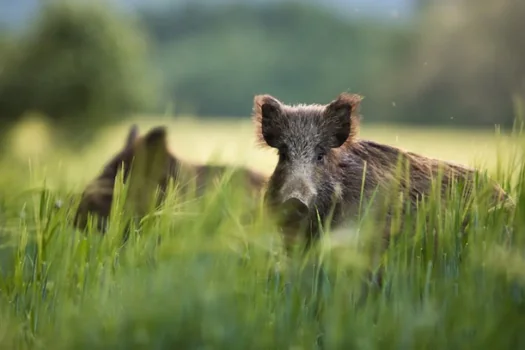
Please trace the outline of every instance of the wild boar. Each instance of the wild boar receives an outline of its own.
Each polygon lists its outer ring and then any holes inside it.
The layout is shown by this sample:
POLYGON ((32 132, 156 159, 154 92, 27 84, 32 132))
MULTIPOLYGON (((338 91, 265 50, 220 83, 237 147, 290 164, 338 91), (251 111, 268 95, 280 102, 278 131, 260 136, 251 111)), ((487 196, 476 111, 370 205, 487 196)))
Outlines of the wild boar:
MULTIPOLYGON (((448 162, 430 158, 377 142, 358 139, 360 117, 358 113, 362 97, 356 94, 342 93, 327 105, 317 104, 286 105, 269 94, 255 96, 252 116, 255 124, 257 140, 264 146, 278 150, 278 163, 269 179, 264 201, 273 213, 280 215, 285 241, 289 244, 299 238, 306 239, 307 246, 319 236, 319 223, 329 223, 333 229, 348 221, 356 219, 360 208, 372 203, 377 207, 389 196, 390 190, 397 188, 396 197, 403 206, 415 209, 419 201, 430 194, 432 182, 442 171, 441 189, 444 194, 450 189, 455 180, 462 180, 465 185, 467 195, 472 190, 476 170, 448 162), (401 160, 406 166, 407 172, 395 175, 401 160)), ((498 184, 491 182, 493 200, 511 200, 498 184)), ((388 240, 390 232, 388 223, 392 214, 392 208, 387 208, 384 216, 385 226, 384 238, 388 240)))
MULTIPOLYGON (((99 220, 98 229, 104 232, 111 211, 115 183, 118 171, 122 168, 124 184, 130 180, 128 191, 128 197, 132 198, 135 203, 133 215, 144 215, 148 204, 156 189, 160 189, 159 203, 163 200, 170 180, 184 185, 194 179, 196 183, 196 195, 202 195, 206 189, 212 177, 222 175, 231 167, 219 165, 196 165, 179 159, 169 151, 167 143, 167 132, 165 127, 157 127, 152 129, 143 136, 139 137, 137 125, 133 125, 130 129, 123 149, 114 156, 104 167, 101 173, 84 189, 74 220, 74 225, 83 230, 86 226, 89 214, 95 215, 99 220)), ((256 198, 266 182, 265 176, 249 169, 240 167, 234 169, 232 181, 236 179, 242 180, 248 192, 256 198)))

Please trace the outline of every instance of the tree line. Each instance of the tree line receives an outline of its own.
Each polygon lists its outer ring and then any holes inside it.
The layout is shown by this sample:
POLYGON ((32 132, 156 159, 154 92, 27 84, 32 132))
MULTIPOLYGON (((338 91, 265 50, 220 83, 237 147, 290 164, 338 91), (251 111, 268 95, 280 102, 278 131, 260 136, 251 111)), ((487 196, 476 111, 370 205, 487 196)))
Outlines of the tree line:
POLYGON ((251 108, 253 94, 272 93, 291 103, 302 101, 324 103, 342 90, 363 94, 363 116, 369 122, 399 122, 432 125, 477 126, 512 125, 515 103, 525 95, 525 45, 523 37, 525 5, 517 0, 504 0, 505 6, 486 0, 467 0, 453 6, 427 0, 416 17, 408 21, 346 18, 312 5, 292 3, 211 6, 199 4, 142 10, 132 18, 105 5, 63 1, 45 3, 35 21, 21 33, 0 36, 0 120, 7 127, 29 111, 39 111, 62 127, 71 128, 87 124, 97 127, 132 113, 161 113, 173 103, 175 113, 190 113, 205 117, 246 117, 251 108))

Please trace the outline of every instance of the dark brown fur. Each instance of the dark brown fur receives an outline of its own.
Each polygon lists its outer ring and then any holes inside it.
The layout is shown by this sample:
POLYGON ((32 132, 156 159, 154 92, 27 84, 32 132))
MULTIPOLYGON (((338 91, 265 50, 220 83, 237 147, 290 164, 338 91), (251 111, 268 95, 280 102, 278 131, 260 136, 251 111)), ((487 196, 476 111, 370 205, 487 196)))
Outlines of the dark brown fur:
MULTIPOLYGON (((98 229, 104 231, 111 209, 117 172, 122 169, 124 183, 127 183, 131 173, 131 182, 129 186, 128 193, 138 205, 133 208, 134 214, 145 215, 145 207, 157 187, 161 190, 159 200, 162 200, 167 189, 170 179, 184 188, 190 181, 195 180, 197 195, 202 195, 213 177, 223 175, 230 167, 218 165, 196 165, 180 160, 168 150, 166 130, 164 127, 156 127, 143 136, 139 138, 137 128, 134 124, 130 130, 124 148, 113 157, 104 167, 100 175, 89 184, 84 191, 73 223, 77 228, 85 229, 89 213, 98 217, 99 221, 98 229)), ((248 180, 245 183, 249 192, 257 196, 267 180, 263 175, 245 168, 235 168, 235 176, 241 176, 236 179, 248 180)))
MULTIPOLYGON (((430 194, 432 181, 442 171, 441 191, 444 195, 451 188, 452 180, 460 180, 465 186, 467 195, 472 189, 476 170, 444 161, 433 159, 394 147, 358 138, 360 95, 343 93, 327 105, 286 105, 270 95, 255 95, 253 116, 257 137, 261 144, 278 149, 279 161, 269 180, 265 200, 271 210, 281 215, 281 222, 286 238, 292 240, 305 234, 308 242, 319 234, 317 214, 323 223, 330 222, 332 228, 357 217, 361 200, 363 209, 371 200, 375 191, 378 195, 376 204, 381 205, 385 198, 393 193, 401 204, 410 203, 409 207, 414 210, 418 202, 430 194), (407 173, 396 176, 396 168, 400 159, 409 167, 407 173), (397 190, 392 193, 393 186, 397 186, 397 190)), ((511 200, 498 184, 493 183, 492 194, 494 201, 511 200)), ((385 223, 389 224, 392 208, 386 208, 385 223)), ((389 237, 389 225, 384 236, 389 237)))

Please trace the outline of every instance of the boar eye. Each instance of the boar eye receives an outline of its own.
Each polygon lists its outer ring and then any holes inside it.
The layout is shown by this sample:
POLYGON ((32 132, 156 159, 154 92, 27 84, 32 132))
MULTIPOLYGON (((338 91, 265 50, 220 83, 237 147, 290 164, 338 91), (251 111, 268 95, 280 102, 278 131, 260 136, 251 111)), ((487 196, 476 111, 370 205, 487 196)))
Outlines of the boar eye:
POLYGON ((317 151, 316 158, 318 162, 321 162, 324 158, 326 154, 326 151, 323 149, 319 148, 317 151))

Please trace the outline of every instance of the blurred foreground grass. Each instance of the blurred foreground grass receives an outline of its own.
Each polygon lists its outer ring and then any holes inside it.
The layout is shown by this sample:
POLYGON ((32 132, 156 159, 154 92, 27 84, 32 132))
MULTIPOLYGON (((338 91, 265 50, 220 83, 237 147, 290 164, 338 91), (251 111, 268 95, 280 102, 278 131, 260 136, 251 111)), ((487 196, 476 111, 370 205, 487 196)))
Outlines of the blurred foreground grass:
MULTIPOLYGON (((430 131, 389 127, 363 127, 363 137, 403 146, 416 152, 465 163, 483 161, 519 202, 513 216, 497 210, 487 215, 488 204, 478 199, 468 230, 468 239, 460 234, 461 203, 444 208, 431 200, 409 219, 420 223, 414 238, 402 236, 385 257, 386 289, 380 294, 372 294, 359 305, 363 273, 373 256, 374 226, 364 225, 342 233, 356 239, 340 245, 326 244, 320 254, 302 264, 285 259, 274 227, 259 211, 245 205, 238 187, 226 185, 210 191, 202 201, 182 201, 172 194, 163 207, 145 219, 139 233, 123 246, 118 238, 123 200, 116 199, 111 226, 105 238, 77 233, 69 225, 75 207, 52 208, 56 199, 80 188, 124 142, 127 126, 105 130, 97 141, 78 156, 52 146, 51 138, 45 138, 45 127, 32 122, 13 139, 13 155, 21 160, 31 155, 30 172, 4 162, 1 184, 0 230, 2 244, 0 254, 0 349, 96 349, 316 349, 513 349, 525 347, 525 303, 524 296, 525 274, 525 208, 521 199, 525 193, 521 186, 525 177, 520 138, 497 140, 491 132, 430 131), (427 214, 436 219, 426 226, 418 219, 427 214), (22 195, 25 179, 36 191, 22 195), (514 174, 517 186, 510 188, 510 175, 514 174), (60 191, 47 191, 51 184, 60 191)), ((196 161, 213 159, 215 147, 219 147, 217 161, 246 164, 269 173, 275 161, 274 152, 255 149, 251 124, 236 121, 229 124, 203 124, 188 120, 173 122, 154 120, 140 122, 141 131, 158 124, 169 125, 171 149, 183 158, 196 161)), ((118 198, 125 195, 125 188, 118 188, 118 198)))

